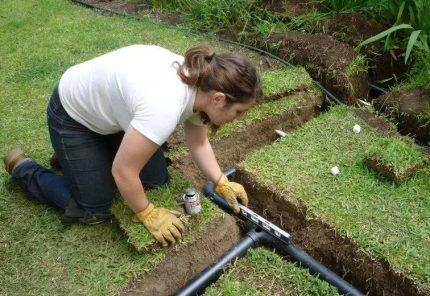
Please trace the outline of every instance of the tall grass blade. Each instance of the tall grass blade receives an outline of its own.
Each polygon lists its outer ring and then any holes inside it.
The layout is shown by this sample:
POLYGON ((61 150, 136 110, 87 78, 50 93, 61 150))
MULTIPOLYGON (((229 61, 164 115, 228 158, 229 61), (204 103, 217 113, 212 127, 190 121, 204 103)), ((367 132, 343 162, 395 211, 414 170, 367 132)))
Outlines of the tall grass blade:
POLYGON ((408 59, 413 47, 415 44, 419 35, 420 35, 421 31, 422 30, 416 30, 414 31, 413 31, 409 39, 407 46, 407 48, 405 56, 405 64, 407 64, 408 59))
POLYGON ((383 38, 384 37, 390 35, 391 33, 401 29, 413 29, 413 27, 411 25, 407 24, 403 24, 395 26, 394 26, 378 34, 367 39, 358 45, 361 46, 362 46, 376 41, 383 38))
POLYGON ((403 1, 399 9, 396 20, 395 24, 399 24, 401 21, 401 17, 402 17, 405 5, 405 1, 404 3, 403 1))

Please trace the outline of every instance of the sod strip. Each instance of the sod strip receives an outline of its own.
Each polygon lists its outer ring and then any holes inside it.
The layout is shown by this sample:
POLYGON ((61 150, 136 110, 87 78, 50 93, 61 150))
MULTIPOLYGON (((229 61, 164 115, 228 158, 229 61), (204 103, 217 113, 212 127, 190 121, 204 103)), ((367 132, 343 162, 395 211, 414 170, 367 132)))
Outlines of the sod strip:
POLYGON ((273 252, 262 248, 250 249, 245 257, 240 259, 215 283, 205 291, 205 296, 226 295, 247 295, 251 296, 278 295, 294 295, 298 296, 305 295, 311 296, 332 295, 339 295, 337 289, 322 281, 315 277, 311 276, 307 270, 299 267, 295 264, 284 260, 279 256, 273 252))
POLYGON ((231 122, 222 126, 218 132, 211 138, 218 139, 227 135, 231 134, 240 129, 257 121, 260 121, 270 117, 276 116, 288 111, 295 107, 299 106, 307 98, 309 93, 316 95, 320 95, 319 91, 312 87, 312 80, 308 73, 302 67, 289 67, 267 71, 262 73, 262 80, 263 90, 265 98, 280 96, 282 97, 275 101, 264 99, 262 103, 255 106, 245 114, 244 119, 231 122), (292 90, 298 90, 297 92, 287 96, 281 96, 285 93, 287 93, 292 90))
MULTIPOLYGON (((149 21, 103 15, 65 0, 21 1, 3 0, 0 6, 0 57, 0 115, 0 151, 2 155, 12 147, 21 146, 28 155, 43 165, 48 166, 52 150, 46 124, 46 108, 51 91, 64 71, 71 66, 120 47, 138 43, 161 45, 181 54, 189 47, 206 43, 221 51, 239 51, 256 59, 258 55, 230 46, 225 46, 211 39, 203 39, 168 26, 155 24, 149 21)), ((162 259, 164 252, 138 254, 131 248, 123 231, 114 222, 88 227, 77 225, 65 227, 60 224, 61 211, 49 208, 29 198, 10 178, 4 170, 0 170, 0 259, 0 295, 103 295, 114 294, 130 280, 143 272, 153 270, 162 259)))
MULTIPOLYGON (((147 192, 153 204, 157 207, 163 207, 181 212, 184 216, 180 218, 187 224, 187 232, 178 246, 180 247, 195 239, 196 234, 198 233, 212 221, 221 217, 223 212, 200 193, 201 197, 202 211, 193 216, 186 216, 180 201, 182 195, 186 188, 192 187, 189 182, 181 178, 177 172, 170 170, 171 179, 168 185, 147 192)), ((130 218, 132 214, 131 210, 120 197, 113 207, 112 212, 120 224, 120 226, 127 234, 128 240, 138 252, 153 251, 157 250, 159 246, 142 223, 133 223, 130 218)))
POLYGON ((354 242, 361 251, 384 262, 388 262, 395 273, 400 273, 413 281, 420 293, 428 293, 430 285, 430 205, 429 201, 430 191, 430 167, 418 170, 409 180, 397 185, 386 179, 379 179, 374 171, 368 169, 363 162, 366 148, 381 137, 361 120, 354 116, 352 111, 347 106, 339 106, 309 122, 280 140, 246 157, 241 166, 244 171, 252 177, 252 183, 265 186, 280 196, 288 196, 289 202, 297 205, 308 221, 314 219, 326 223, 338 233, 354 242), (340 169, 340 174, 334 177, 329 171, 336 164, 340 169), (360 134, 353 133, 352 128, 357 123, 363 127, 360 134))
POLYGON ((368 167, 397 182, 401 182, 405 180, 417 170, 425 165, 428 159, 418 147, 414 143, 412 139, 405 137, 380 137, 377 141, 367 148, 365 155, 365 162, 368 167))

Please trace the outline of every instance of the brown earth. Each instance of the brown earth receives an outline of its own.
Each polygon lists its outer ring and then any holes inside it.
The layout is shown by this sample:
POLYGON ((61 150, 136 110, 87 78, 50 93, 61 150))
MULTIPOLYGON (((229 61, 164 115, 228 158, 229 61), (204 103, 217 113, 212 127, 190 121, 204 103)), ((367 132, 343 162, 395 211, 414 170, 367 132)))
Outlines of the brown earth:
POLYGON ((311 12, 312 10, 319 9, 321 5, 318 1, 312 1, 290 0, 266 0, 264 5, 267 10, 278 13, 284 13, 290 16, 297 16, 307 14, 311 12))
POLYGON ((358 98, 366 98, 368 89, 367 84, 367 73, 362 72, 353 74, 348 77, 346 73, 347 68, 357 55, 351 46, 340 42, 325 34, 311 34, 291 31, 286 33, 272 35, 268 39, 268 44, 277 44, 279 56, 290 61, 294 64, 300 64, 308 71, 315 80, 321 81, 323 85, 342 101, 349 104, 354 104, 358 98))
POLYGON ((353 46, 356 46, 362 41, 383 31, 389 27, 383 25, 378 22, 374 20, 369 20, 361 14, 356 12, 347 13, 341 14, 324 22, 324 32, 332 36, 336 39, 347 43, 353 46))
MULTIPOLYGON (((337 40, 347 43, 354 47, 358 46, 361 42, 389 28, 391 25, 380 23, 375 20, 370 20, 361 14, 356 12, 341 14, 333 18, 326 21, 323 26, 324 32, 330 35, 337 40)), ((384 52, 383 42, 374 42, 360 49, 360 50, 367 58, 369 69, 369 75, 372 81, 382 81, 392 78, 385 85, 393 85, 397 79, 401 79, 409 71, 409 66, 404 63, 403 59, 399 58, 394 58, 392 54, 384 52)), ((396 56, 400 57, 401 52, 397 49, 393 49, 396 56)))
POLYGON ((355 114, 362 119, 370 126, 375 130, 382 135, 387 136, 397 134, 395 127, 391 126, 387 120, 380 117, 364 109, 357 109, 356 111, 355 109, 355 114))
POLYGON ((374 100, 374 104, 377 109, 387 114, 392 115, 397 123, 398 129, 401 134, 413 136, 418 142, 428 146, 430 145, 430 120, 424 121, 420 121, 418 118, 418 114, 425 112, 427 109, 427 114, 430 109, 430 91, 420 87, 411 89, 391 92, 379 97, 374 100))
POLYGON ((183 246, 178 249, 172 248, 165 254, 164 258, 157 266, 154 271, 145 274, 140 278, 132 280, 126 288, 118 294, 123 295, 155 295, 160 296, 173 294, 201 272, 202 270, 222 256, 230 247, 240 239, 241 233, 233 217, 226 215, 217 219, 202 231, 195 241, 183 246))

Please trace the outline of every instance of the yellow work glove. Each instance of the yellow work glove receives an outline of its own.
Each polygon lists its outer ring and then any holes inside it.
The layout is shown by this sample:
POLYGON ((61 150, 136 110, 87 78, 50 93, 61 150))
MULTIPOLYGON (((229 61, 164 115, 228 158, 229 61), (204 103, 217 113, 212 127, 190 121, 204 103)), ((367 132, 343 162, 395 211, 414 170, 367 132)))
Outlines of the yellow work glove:
POLYGON ((231 207, 235 213, 239 213, 240 211, 238 200, 240 200, 241 204, 247 206, 248 202, 248 198, 246 192, 244 188, 241 184, 234 182, 230 182, 226 176, 222 175, 215 188, 215 192, 223 196, 231 207))
POLYGON ((132 222, 142 222, 148 230, 158 242, 162 244, 163 247, 167 247, 168 243, 174 244, 176 240, 181 240, 182 234, 185 230, 185 226, 181 220, 179 219, 180 213, 176 211, 172 211, 165 208, 160 207, 156 208, 151 202, 146 209, 140 212, 136 213, 132 216, 132 222))

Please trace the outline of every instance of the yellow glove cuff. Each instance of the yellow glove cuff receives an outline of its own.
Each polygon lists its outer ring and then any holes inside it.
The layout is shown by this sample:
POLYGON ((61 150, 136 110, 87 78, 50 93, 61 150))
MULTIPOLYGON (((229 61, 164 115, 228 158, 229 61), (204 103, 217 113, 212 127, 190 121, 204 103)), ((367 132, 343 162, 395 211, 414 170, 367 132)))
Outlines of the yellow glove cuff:
POLYGON ((229 182, 228 178, 223 174, 216 185, 216 187, 222 186, 229 182))
POLYGON ((143 210, 137 213, 135 213, 135 217, 140 221, 143 222, 144 220, 154 208, 154 205, 152 203, 148 203, 150 204, 143 210))

